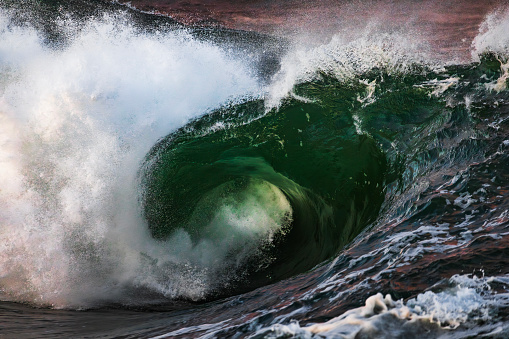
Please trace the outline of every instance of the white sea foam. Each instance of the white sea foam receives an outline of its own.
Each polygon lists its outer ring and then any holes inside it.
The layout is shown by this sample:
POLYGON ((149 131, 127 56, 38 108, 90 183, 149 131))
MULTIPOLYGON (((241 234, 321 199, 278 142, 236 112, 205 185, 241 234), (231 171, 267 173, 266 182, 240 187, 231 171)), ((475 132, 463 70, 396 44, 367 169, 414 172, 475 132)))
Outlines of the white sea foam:
MULTIPOLYGON (((451 330, 456 329, 461 325, 474 326, 479 323, 489 321, 497 307, 507 304, 506 297, 490 293, 490 283, 504 278, 479 278, 466 275, 458 275, 451 278, 449 282, 451 286, 440 292, 427 291, 405 302, 402 300, 394 301, 389 294, 385 296, 379 293, 366 299, 364 306, 350 310, 341 315, 326 322, 301 327, 296 321, 286 325, 278 324, 260 329, 250 337, 254 338, 285 338, 289 336, 300 338, 398 338, 413 337, 428 338, 447 337, 451 330)), ((496 328, 482 328, 488 332, 496 328)))
POLYGON ((500 92, 507 89, 507 85, 509 80, 509 36, 507 33, 509 30, 509 6, 498 10, 488 15, 479 28, 479 33, 472 43, 472 59, 475 61, 479 61, 482 54, 488 52, 494 53, 496 58, 500 63, 501 76, 496 81, 486 84, 486 88, 493 91, 500 92))
POLYGON ((493 52, 505 57, 505 58, 509 57, 509 36, 507 33, 509 30, 509 7, 500 9, 488 15, 479 28, 479 33, 472 42, 472 56, 474 61, 478 61, 481 54, 487 52, 493 52))
POLYGON ((139 164, 154 142, 194 117, 233 98, 258 93, 259 84, 242 60, 234 60, 216 46, 195 40, 187 33, 179 31, 149 35, 141 33, 127 23, 129 19, 117 16, 94 20, 73 37, 67 47, 57 50, 47 47, 34 29, 9 25, 9 16, 2 12, 0 19, 0 283, 3 298, 61 307, 84 307, 96 305, 102 301, 122 301, 123 288, 127 285, 153 288, 170 296, 200 297, 207 289, 211 277, 206 269, 193 270, 188 267, 186 260, 173 257, 180 251, 188 251, 193 248, 186 234, 181 233, 172 241, 164 242, 152 240, 140 212, 136 180, 139 164))

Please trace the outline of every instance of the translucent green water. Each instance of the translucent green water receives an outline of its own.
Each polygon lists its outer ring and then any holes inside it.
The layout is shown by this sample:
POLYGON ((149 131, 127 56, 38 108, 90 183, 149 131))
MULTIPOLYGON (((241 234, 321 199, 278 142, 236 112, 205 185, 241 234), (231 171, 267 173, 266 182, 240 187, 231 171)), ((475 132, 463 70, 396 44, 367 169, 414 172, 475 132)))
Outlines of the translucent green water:
POLYGON ((331 258, 377 218, 385 201, 409 188, 407 183, 426 172, 448 148, 442 146, 444 123, 453 117, 460 120, 456 130, 467 131, 472 123, 464 104, 451 106, 449 102, 469 89, 460 87, 454 75, 471 76, 482 71, 494 79, 499 75, 498 64, 488 57, 484 63, 466 68, 452 68, 440 72, 419 66, 407 72, 394 73, 377 69, 346 81, 327 74, 319 74, 312 80, 296 86, 292 95, 284 99, 280 107, 266 111, 264 100, 257 99, 227 106, 212 112, 169 135, 154 146, 144 163, 141 174, 144 191, 142 202, 151 233, 156 239, 166 239, 177 232, 187 232, 196 245, 204 239, 226 249, 229 256, 251 287, 261 285, 303 272, 331 258))

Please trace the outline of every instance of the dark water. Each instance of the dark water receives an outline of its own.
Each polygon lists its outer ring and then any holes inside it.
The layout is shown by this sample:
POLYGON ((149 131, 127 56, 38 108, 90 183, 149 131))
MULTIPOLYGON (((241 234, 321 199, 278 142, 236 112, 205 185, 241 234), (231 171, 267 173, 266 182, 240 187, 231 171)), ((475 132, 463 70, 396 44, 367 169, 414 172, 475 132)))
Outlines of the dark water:
POLYGON ((437 50, 419 34, 378 24, 346 36, 335 34, 323 44, 304 45, 253 33, 204 28, 186 29, 169 19, 142 14, 101 2, 2 2, 0 21, 0 204, 1 239, 0 262, 0 337, 130 337, 371 338, 504 338, 508 336, 508 195, 509 41, 509 15, 505 7, 487 16, 471 45, 469 62, 444 61, 444 49, 437 50))

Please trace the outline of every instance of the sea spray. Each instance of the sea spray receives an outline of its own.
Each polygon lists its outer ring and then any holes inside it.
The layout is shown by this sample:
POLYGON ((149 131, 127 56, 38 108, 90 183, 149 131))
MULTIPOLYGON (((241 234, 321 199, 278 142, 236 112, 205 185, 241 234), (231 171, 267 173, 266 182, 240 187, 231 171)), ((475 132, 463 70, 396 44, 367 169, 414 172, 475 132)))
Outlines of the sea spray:
MULTIPOLYGON (((142 285, 151 277, 143 274, 144 256, 148 253, 156 258, 167 245, 150 238, 139 210, 136 177, 140 161, 154 142, 192 117, 201 115, 210 108, 236 97, 257 93, 258 84, 240 59, 234 60, 218 47, 198 41, 183 31, 150 34, 142 33, 128 23, 128 17, 114 16, 93 20, 71 38, 68 46, 54 49, 44 44, 37 32, 29 27, 18 27, 9 22, 9 15, 2 13, 0 35, 1 87, 0 112, 2 141, 0 175, 2 179, 0 190, 2 235, 0 268, 4 298, 57 307, 79 307, 96 306, 106 300, 122 300, 122 287, 142 285)), ((170 295, 200 294, 199 290, 184 284, 180 292, 169 288, 164 292, 170 295)))

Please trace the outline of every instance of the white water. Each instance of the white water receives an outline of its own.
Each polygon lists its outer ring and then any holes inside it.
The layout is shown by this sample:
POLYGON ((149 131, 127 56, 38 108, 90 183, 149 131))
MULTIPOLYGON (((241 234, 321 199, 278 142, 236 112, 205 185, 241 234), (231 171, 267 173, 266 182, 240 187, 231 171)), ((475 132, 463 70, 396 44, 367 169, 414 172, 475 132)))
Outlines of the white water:
POLYGON ((509 35, 506 33, 509 32, 509 6, 504 9, 502 8, 488 15, 487 17, 479 29, 479 33, 472 43, 472 59, 478 62, 481 54, 487 52, 493 52, 501 64, 501 74, 500 78, 486 86, 489 89, 498 92, 506 90, 509 77, 509 35))
POLYGON ((506 8, 502 8, 488 15, 482 24, 479 29, 479 33, 472 42, 472 56, 475 61, 479 60, 479 55, 487 51, 495 52, 500 56, 508 57, 509 53, 509 35, 506 33, 509 32, 509 7, 506 6, 506 8))
POLYGON ((0 15, 0 298, 58 307, 88 307, 111 301, 123 301, 124 287, 147 287, 170 296, 201 297, 209 288, 210 280, 218 279, 214 266, 190 268, 186 257, 177 257, 184 252, 193 252, 193 244, 182 240, 182 234, 165 242, 157 242, 151 238, 140 212, 136 178, 141 160, 155 142, 187 121, 229 100, 247 95, 256 95, 259 90, 258 82, 242 60, 234 60, 218 47, 196 40, 184 32, 148 35, 139 32, 128 24, 128 18, 113 16, 90 22, 84 30, 74 35, 69 46, 59 50, 48 48, 34 29, 8 27, 9 18, 4 12, 0 15))
POLYGON ((394 301, 389 294, 385 296, 379 293, 366 299, 364 306, 350 310, 341 315, 326 322, 302 327, 296 322, 286 325, 277 324, 266 328, 259 329, 251 338, 284 338, 288 337, 305 338, 381 338, 408 338, 412 337, 429 338, 448 337, 459 338, 468 336, 468 329, 473 326, 478 330, 487 333, 497 330, 498 324, 483 327, 478 324, 491 320, 491 315, 498 307, 507 306, 507 294, 496 295, 490 292, 490 284, 506 281, 506 277, 479 278, 465 275, 456 275, 451 278, 449 282, 453 286, 440 292, 429 291, 419 294, 406 302, 402 300, 394 301), (451 330, 457 329, 461 325, 465 326, 456 333, 451 330), (460 334, 463 329, 466 333, 460 334))

